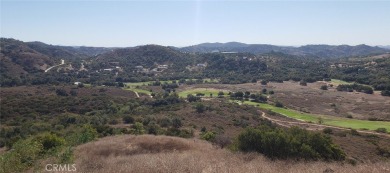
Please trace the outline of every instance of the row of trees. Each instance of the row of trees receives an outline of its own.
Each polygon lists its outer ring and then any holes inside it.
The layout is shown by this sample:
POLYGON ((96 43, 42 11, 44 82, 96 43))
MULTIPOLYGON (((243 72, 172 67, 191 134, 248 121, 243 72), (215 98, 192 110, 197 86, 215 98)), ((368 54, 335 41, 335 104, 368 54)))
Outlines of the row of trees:
MULTIPOLYGON (((264 94, 267 94, 267 90, 263 88, 262 93, 263 94, 258 93, 251 93, 248 91, 243 92, 241 91, 236 92, 232 93, 229 93, 231 99, 238 100, 250 100, 254 102, 263 103, 267 102, 267 96, 263 95, 264 94)), ((274 94, 274 91, 269 91, 268 94, 274 94)))
POLYGON ((355 84, 346 84, 340 85, 336 88, 338 91, 342 91, 353 92, 354 90, 358 92, 362 92, 368 94, 373 94, 373 89, 369 86, 359 84, 353 83, 355 84))

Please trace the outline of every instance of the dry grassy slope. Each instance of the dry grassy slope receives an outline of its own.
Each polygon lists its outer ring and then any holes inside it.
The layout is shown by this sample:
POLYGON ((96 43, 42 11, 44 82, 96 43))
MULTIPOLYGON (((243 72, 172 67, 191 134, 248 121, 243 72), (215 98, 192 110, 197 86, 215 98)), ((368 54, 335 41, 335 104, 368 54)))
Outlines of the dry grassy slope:
POLYGON ((135 172, 139 173, 168 172, 262 172, 283 172, 318 173, 332 170, 335 172, 365 172, 377 173, 390 172, 390 164, 384 162, 372 164, 359 164, 355 166, 333 162, 300 162, 288 160, 286 161, 272 161, 259 154, 253 153, 234 153, 224 149, 216 148, 209 143, 196 139, 186 139, 174 137, 143 135, 140 136, 126 135, 103 138, 77 147, 75 151, 75 161, 78 172, 135 172))

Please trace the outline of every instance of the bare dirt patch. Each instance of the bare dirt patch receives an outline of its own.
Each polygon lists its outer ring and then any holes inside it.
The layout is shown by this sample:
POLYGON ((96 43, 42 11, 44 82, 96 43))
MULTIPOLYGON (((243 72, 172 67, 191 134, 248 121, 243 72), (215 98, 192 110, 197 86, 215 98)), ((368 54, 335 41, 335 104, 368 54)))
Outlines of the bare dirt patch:
POLYGON ((390 120, 390 98, 375 94, 369 94, 354 92, 342 92, 338 91, 334 88, 330 87, 329 90, 321 90, 320 87, 325 84, 321 82, 309 83, 308 86, 302 86, 294 82, 285 82, 283 83, 271 83, 266 87, 272 88, 275 92, 274 99, 282 102, 286 106, 300 111, 317 114, 322 114, 343 117, 350 117, 358 119, 366 119, 374 118, 384 120, 390 120))

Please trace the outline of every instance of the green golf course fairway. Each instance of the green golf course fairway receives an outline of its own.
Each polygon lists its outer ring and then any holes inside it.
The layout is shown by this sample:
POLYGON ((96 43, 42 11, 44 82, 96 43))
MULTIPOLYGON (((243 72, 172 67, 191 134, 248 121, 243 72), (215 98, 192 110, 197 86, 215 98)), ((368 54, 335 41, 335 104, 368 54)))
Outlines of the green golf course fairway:
POLYGON ((339 85, 343 84, 341 85, 348 84, 352 84, 354 83, 344 81, 342 80, 335 79, 331 79, 331 83, 337 85, 339 85))
MULTIPOLYGON (((257 106, 264 109, 270 110, 288 117, 307 122, 318 123, 320 116, 322 119, 322 124, 327 125, 340 127, 349 128, 360 130, 368 129, 369 130, 375 130, 379 128, 385 128, 390 132, 390 122, 382 121, 373 121, 353 119, 324 115, 313 114, 301 112, 294 110, 286 108, 282 108, 274 106, 269 104, 261 103, 257 103, 248 101, 244 101, 243 104, 257 106)), ((204 97, 210 97, 211 93, 213 97, 217 97, 220 90, 212 88, 197 88, 193 89, 189 89, 178 93, 179 97, 186 98, 190 94, 195 95, 198 93, 204 94, 204 97)), ((128 88, 126 87, 123 89, 134 91, 140 93, 151 94, 151 92, 143 89, 136 88, 135 86, 146 85, 152 82, 140 82, 138 83, 127 83, 128 88)), ((224 90, 224 96, 227 96, 228 92, 224 90)), ((337 80, 338 83, 343 83, 345 82, 337 80)), ((169 81, 160 81, 163 82, 171 82, 169 81)))
POLYGON ((252 105, 278 113, 288 117, 308 122, 318 123, 319 117, 321 117, 323 122, 322 124, 327 125, 340 127, 349 128, 360 130, 362 129, 375 130, 379 128, 386 128, 388 132, 389 130, 390 132, 390 122, 382 121, 375 121, 361 120, 345 118, 331 116, 325 115, 318 115, 305 113, 297 111, 291 109, 275 107, 275 106, 268 104, 251 102, 249 101, 245 101, 244 104, 252 105))

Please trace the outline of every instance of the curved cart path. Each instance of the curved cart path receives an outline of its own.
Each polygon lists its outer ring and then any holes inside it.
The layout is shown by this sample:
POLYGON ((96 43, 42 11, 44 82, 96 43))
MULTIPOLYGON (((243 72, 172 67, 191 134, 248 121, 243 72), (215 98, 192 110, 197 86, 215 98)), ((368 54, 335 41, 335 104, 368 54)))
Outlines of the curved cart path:
MULTIPOLYGON (((298 122, 286 121, 272 118, 266 115, 265 112, 261 112, 261 116, 266 119, 276 124, 284 127, 299 126, 309 126, 305 129, 310 130, 317 130, 322 129, 327 127, 330 128, 341 130, 351 130, 348 128, 338 127, 334 126, 324 125, 311 123, 303 122, 304 121, 298 122)), ((357 130, 359 133, 370 134, 378 135, 383 136, 390 137, 390 135, 385 133, 381 133, 370 131, 357 130)))

